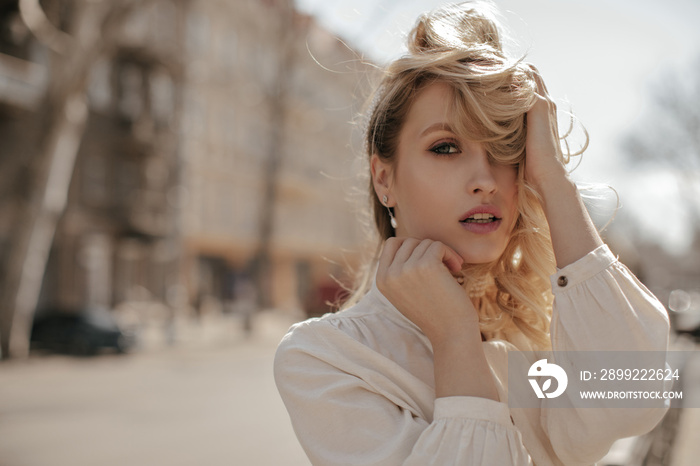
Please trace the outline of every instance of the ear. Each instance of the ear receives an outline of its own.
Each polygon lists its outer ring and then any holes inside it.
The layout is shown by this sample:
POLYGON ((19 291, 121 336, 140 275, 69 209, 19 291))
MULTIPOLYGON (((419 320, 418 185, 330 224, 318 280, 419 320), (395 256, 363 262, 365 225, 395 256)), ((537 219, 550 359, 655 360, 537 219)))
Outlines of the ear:
MULTIPOLYGON (((375 192, 380 199, 385 195, 389 195, 391 191, 391 182, 393 178, 393 166, 390 164, 381 160, 379 156, 376 153, 371 155, 370 164, 372 179, 375 192)), ((391 198, 388 204, 392 204, 391 198)))

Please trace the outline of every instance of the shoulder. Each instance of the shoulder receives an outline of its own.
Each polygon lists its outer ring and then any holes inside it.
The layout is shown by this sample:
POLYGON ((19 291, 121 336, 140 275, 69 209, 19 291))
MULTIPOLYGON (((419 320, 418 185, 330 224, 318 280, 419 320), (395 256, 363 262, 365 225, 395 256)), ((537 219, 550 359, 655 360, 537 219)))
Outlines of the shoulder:
POLYGON ((409 321, 395 309, 370 292, 355 305, 345 310, 300 322, 292 326, 279 344, 275 359, 275 373, 333 366, 344 371, 370 366, 383 362, 387 359, 394 360, 401 359, 400 355, 395 354, 395 347, 405 347, 396 343, 409 341, 423 341, 420 331, 409 321))
POLYGON ((273 367, 274 376, 278 389, 283 396, 287 393, 321 387, 336 383, 346 375, 351 374, 357 378, 367 364, 368 348, 360 335, 348 330, 358 326, 355 320, 364 319, 349 310, 334 314, 328 314, 322 317, 310 319, 293 325, 281 341, 276 351, 273 367))
POLYGON ((325 316, 320 318, 314 318, 299 322, 291 326, 280 342, 277 349, 277 356, 286 352, 294 350, 299 350, 324 344, 328 333, 333 333, 333 328, 329 325, 325 316))
POLYGON ((287 358, 292 354, 323 355, 328 356, 337 351, 338 345, 347 344, 349 339, 358 342, 362 341, 361 335, 351 330, 361 325, 364 320, 376 318, 370 310, 360 302, 351 308, 335 313, 326 314, 322 317, 312 318, 292 325, 279 344, 276 354, 276 366, 281 358, 287 358))
POLYGON ((290 352, 315 353, 320 351, 326 353, 335 351, 338 346, 354 342, 362 344, 367 336, 367 332, 373 328, 372 322, 383 318, 362 301, 355 305, 339 312, 326 314, 322 317, 312 318, 292 325, 279 344, 277 351, 277 357, 290 352))

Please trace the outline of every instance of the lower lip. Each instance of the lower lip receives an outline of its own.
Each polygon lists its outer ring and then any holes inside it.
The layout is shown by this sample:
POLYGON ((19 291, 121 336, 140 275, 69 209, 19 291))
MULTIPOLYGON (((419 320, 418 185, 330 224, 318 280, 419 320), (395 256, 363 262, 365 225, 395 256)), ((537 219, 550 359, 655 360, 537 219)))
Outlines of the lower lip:
POLYGON ((499 219, 495 221, 486 223, 478 223, 460 222, 460 225, 466 230, 473 233, 478 234, 487 234, 493 232, 497 230, 501 224, 502 220, 499 219))

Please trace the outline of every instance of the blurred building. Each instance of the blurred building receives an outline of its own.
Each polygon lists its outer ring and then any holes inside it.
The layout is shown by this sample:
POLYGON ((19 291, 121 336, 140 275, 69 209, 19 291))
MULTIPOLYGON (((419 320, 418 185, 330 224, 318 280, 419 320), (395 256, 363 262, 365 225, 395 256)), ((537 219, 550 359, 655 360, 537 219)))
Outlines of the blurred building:
POLYGON ((186 202, 183 219, 186 258, 190 272, 190 292, 227 299, 235 294, 236 282, 250 278, 248 268, 259 245, 261 217, 270 206, 265 205, 266 177, 270 175, 267 160, 274 156, 280 158, 272 220, 271 254, 274 307, 298 308, 328 280, 329 272, 341 277, 346 260, 353 262, 364 241, 347 196, 357 184, 350 125, 362 100, 359 86, 362 71, 358 56, 310 18, 288 10, 284 2, 247 0, 234 2, 205 0, 189 2, 188 15, 183 123, 186 202))
MULTIPOLYGON (((185 11, 178 2, 156 2, 132 17, 114 44, 109 44, 110 56, 102 56, 91 65, 89 84, 85 91, 89 101, 89 116, 75 164, 65 212, 59 222, 45 275, 38 310, 54 309, 73 310, 93 306, 113 306, 123 301, 138 298, 165 299, 169 288, 179 280, 172 267, 180 254, 176 222, 177 208, 169 197, 179 181, 179 115, 177 107, 182 88, 180 53, 185 11)), ((55 79, 65 61, 32 35, 23 23, 16 1, 3 2, 0 65, 1 134, 9 143, 3 151, 2 171, 6 178, 0 209, 0 248, 4 259, 12 246, 12 229, 18 227, 19 211, 28 205, 33 159, 41 148, 41 134, 50 132, 52 121, 46 118, 53 104, 47 93, 49 79, 55 79)), ((78 27, 74 2, 43 2, 50 21, 69 30, 78 27)))
MULTIPOLYGON (((269 251, 272 305, 291 310, 311 306, 319 295, 329 296, 331 272, 342 279, 347 264, 354 265, 366 241, 348 197, 357 184, 356 142, 352 142, 352 124, 364 94, 360 87, 362 67, 357 56, 312 20, 289 9, 288 2, 264 0, 162 0, 147 2, 129 17, 110 54, 94 61, 87 90, 90 114, 75 165, 65 213, 59 222, 44 279, 39 309, 60 308, 76 309, 92 305, 116 306, 129 301, 151 301, 182 309, 188 305, 221 309, 241 295, 250 296, 251 263, 260 247, 261 215, 271 211, 272 226, 269 251), (268 161, 273 154, 279 162, 271 176, 268 161), (266 194, 270 179, 276 189, 272 198, 266 194)), ((43 131, 46 88, 62 62, 25 27, 15 0, 0 3, 0 258, 6 262, 19 212, 26 206, 33 153, 43 131)), ((73 2, 41 1, 51 22, 69 30, 73 2)), ((306 309, 315 314, 326 309, 306 309)))

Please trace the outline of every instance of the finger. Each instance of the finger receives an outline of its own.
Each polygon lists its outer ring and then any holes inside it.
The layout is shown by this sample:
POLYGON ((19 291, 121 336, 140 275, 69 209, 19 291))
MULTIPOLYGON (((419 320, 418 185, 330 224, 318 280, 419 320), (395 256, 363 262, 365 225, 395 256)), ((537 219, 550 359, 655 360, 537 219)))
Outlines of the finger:
POLYGON ((416 247, 420 244, 420 240, 413 238, 405 238, 401 246, 396 253, 392 265, 401 265, 405 264, 410 259, 413 254, 416 247))
POLYGON ((379 260, 377 272, 378 275, 382 276, 392 263, 393 263, 396 253, 401 246, 405 239, 406 238, 401 238, 391 237, 385 241, 379 260))
POLYGON ((437 258, 446 266, 451 273, 455 274, 459 273, 464 262, 463 258, 451 248, 443 243, 435 241, 430 246, 426 254, 432 253, 436 254, 437 258))
POLYGON ((410 257, 406 264, 411 264, 419 261, 425 254, 434 241, 429 239, 424 239, 420 241, 420 242, 413 251, 410 257))
POLYGON ((543 97, 538 97, 537 103, 527 112, 528 130, 528 137, 530 142, 545 142, 550 138, 558 153, 560 150, 558 142, 559 137, 556 110, 553 110, 548 100, 543 97))
POLYGON ((534 78, 537 88, 537 94, 542 97, 546 104, 550 113, 550 117, 556 124, 557 106, 552 98, 549 93, 546 85, 538 69, 532 64, 528 64, 532 72, 533 80, 534 78))
POLYGON ((537 95, 537 99, 536 102, 530 109, 527 113, 530 114, 536 113, 540 111, 544 112, 550 119, 554 119, 556 121, 557 110, 557 106, 549 97, 537 95))
MULTIPOLYGON (((420 245, 415 249, 413 254, 409 263, 421 260, 428 252, 434 241, 426 239, 422 241, 420 245)), ((463 283, 464 278, 460 265, 458 270, 454 270, 454 266, 447 266, 448 270, 453 276, 453 277, 457 278, 459 283, 463 283)), ((460 261, 463 263, 461 256, 459 256, 460 261)), ((438 261, 437 257, 435 260, 438 261)), ((448 247, 448 249, 452 249, 448 247)))
POLYGON ((536 66, 532 64, 528 64, 532 71, 532 75, 535 82, 537 86, 537 92, 544 97, 549 97, 549 93, 546 85, 539 71, 536 66))
POLYGON ((534 78, 538 88, 537 92, 541 99, 545 102, 551 117, 556 121, 557 106, 553 99, 550 95, 542 77, 538 73, 534 73, 534 78))

